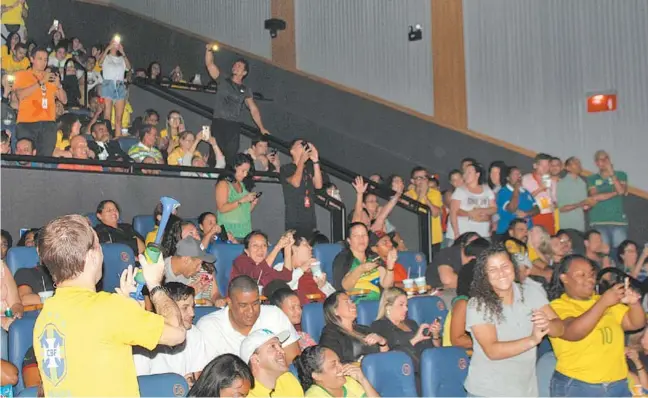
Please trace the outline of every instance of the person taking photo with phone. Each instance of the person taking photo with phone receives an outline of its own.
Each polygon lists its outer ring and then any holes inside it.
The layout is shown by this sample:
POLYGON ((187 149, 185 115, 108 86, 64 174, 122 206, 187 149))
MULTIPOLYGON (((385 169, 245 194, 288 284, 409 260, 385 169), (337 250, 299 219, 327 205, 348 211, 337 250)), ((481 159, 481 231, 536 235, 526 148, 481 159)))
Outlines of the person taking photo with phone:
POLYGON ((35 144, 36 154, 40 156, 51 156, 55 147, 57 136, 56 115, 55 111, 56 107, 55 101, 57 100, 64 104, 67 103, 67 96, 62 87, 60 78, 58 74, 46 71, 48 56, 46 48, 36 47, 29 56, 33 67, 29 70, 20 71, 15 74, 14 90, 19 101, 16 131, 16 139, 30 138, 35 144))

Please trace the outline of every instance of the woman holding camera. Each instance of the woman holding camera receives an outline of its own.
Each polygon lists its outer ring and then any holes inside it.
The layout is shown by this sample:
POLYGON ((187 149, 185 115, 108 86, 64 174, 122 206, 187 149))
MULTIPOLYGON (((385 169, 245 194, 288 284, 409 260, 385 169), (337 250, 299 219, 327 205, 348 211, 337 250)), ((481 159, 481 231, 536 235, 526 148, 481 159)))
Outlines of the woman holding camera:
POLYGON ((243 182, 247 176, 251 166, 252 160, 250 156, 246 154, 240 153, 235 156, 234 161, 228 167, 228 174, 216 184, 216 195, 217 218, 221 224, 225 227, 226 231, 231 233, 237 240, 241 241, 252 231, 251 218, 251 214, 258 202, 259 193, 248 192, 243 182))

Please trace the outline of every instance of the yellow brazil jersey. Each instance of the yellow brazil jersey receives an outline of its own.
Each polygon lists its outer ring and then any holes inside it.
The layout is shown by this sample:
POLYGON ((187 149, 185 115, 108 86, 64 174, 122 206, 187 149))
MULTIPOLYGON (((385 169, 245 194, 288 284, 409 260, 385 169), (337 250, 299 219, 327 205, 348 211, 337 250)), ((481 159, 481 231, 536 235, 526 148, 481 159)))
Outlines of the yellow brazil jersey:
POLYGON ((63 139, 63 133, 61 130, 57 131, 57 137, 56 141, 55 148, 61 150, 66 150, 70 145, 70 140, 68 139, 63 139))
POLYGON ((30 66, 30 60, 26 57, 20 61, 16 62, 12 55, 8 55, 5 51, 5 46, 3 46, 2 53, 1 57, 2 57, 1 65, 2 69, 8 73, 13 73, 19 71, 28 69, 30 66))
MULTIPOLYGON (((171 136, 171 142, 172 142, 174 147, 177 147, 179 144, 179 134, 178 134, 171 136)), ((160 133, 160 138, 167 138, 169 134, 167 129, 163 129, 160 133)))
POLYGON ((442 346, 445 347, 450 347, 452 346, 451 339, 451 329, 452 311, 450 310, 447 314, 447 315, 444 322, 442 334, 442 346))
MULTIPOLYGON (((129 128, 131 123, 131 115, 133 111, 131 104, 127 101, 124 109, 122 117, 121 128, 129 128)), ((115 124, 115 108, 113 107, 111 115, 111 124, 114 128, 115 124)))
POLYGON ((132 358, 132 346, 139 345, 150 350, 155 348, 162 334, 164 323, 163 317, 154 313, 145 311, 135 301, 116 294, 92 291, 88 289, 72 287, 57 288, 56 294, 46 301, 42 310, 36 321, 33 333, 33 345, 46 396, 139 396, 139 391, 135 366, 132 358))
MULTIPOLYGON (((361 276, 357 281, 353 289, 363 290, 367 290, 371 293, 361 296, 357 296, 356 301, 375 300, 379 300, 381 292, 380 289, 380 274, 377 267, 372 270, 361 275, 361 276)), ((354 257, 350 270, 351 272, 357 267, 361 265, 361 261, 354 257)))
POLYGON ((155 242, 155 238, 156 238, 159 226, 156 225, 153 230, 146 235, 145 245, 155 242))
MULTIPOLYGON (((176 147, 169 155, 167 160, 167 164, 169 165, 190 166, 192 165, 190 164, 182 164, 182 160, 184 156, 184 152, 181 147, 176 147)), ((201 156, 200 152, 196 151, 195 151, 193 156, 201 156)))
MULTIPOLYGON (((23 7, 27 9, 29 8, 26 2, 22 5, 19 5, 6 12, 2 13, 2 24, 11 25, 24 25, 23 15, 22 17, 23 7)), ((0 4, 4 7, 8 7, 20 2, 20 0, 2 0, 0 4)))
MULTIPOLYGON (((354 379, 346 375, 345 379, 346 381, 343 387, 343 396, 346 398, 362 398, 367 396, 365 391, 361 384, 354 379)), ((306 391, 305 397, 325 397, 327 396, 332 397, 333 395, 329 393, 326 389, 318 385, 314 384, 306 391)))
MULTIPOLYGON (((441 214, 437 217, 432 217, 431 225, 432 235, 432 244, 442 243, 443 239, 443 233, 441 221, 441 214)), ((429 189, 427 194, 427 198, 430 203, 435 206, 439 207, 441 209, 443 208, 442 195, 438 190, 434 189, 429 189)), ((420 202, 422 201, 419 199, 415 189, 411 189, 405 195, 409 197, 420 202)))
POLYGON ((271 393, 273 397, 303 397, 304 393, 299 380, 290 372, 286 372, 277 379, 274 390, 269 389, 263 385, 256 379, 254 388, 249 391, 248 397, 270 397, 271 393))
MULTIPOLYGON (((596 384, 612 382, 627 379, 628 371, 624 351, 624 332, 621 324, 623 318, 629 309, 626 305, 618 304, 607 309, 591 333, 581 340, 576 342, 566 341, 559 338, 550 338, 557 360, 556 370, 566 376, 588 383, 596 384)), ((579 300, 573 299, 564 294, 561 297, 551 302, 551 307, 561 319, 580 316, 591 308, 601 296, 594 295, 588 300, 579 300)))

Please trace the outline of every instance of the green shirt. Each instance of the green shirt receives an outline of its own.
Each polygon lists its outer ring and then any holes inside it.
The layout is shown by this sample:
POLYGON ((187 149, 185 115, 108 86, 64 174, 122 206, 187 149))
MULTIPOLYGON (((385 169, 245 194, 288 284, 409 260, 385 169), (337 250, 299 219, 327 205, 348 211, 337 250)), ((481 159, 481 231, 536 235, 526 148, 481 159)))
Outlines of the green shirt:
MULTIPOLYGON (((587 199, 587 186, 584 180, 579 177, 574 178, 571 174, 568 174, 560 180, 557 185, 556 194, 557 203, 558 207, 575 204, 587 199)), ((560 212, 560 216, 559 221, 561 229, 572 228, 581 231, 585 231, 585 216, 583 208, 577 208, 568 212, 560 212)))
MULTIPOLYGON (((219 224, 224 225, 227 231, 231 233, 237 239, 246 237, 251 231, 251 205, 250 201, 245 203, 240 203, 236 209, 225 213, 217 212, 217 217, 219 224)), ((229 181, 225 181, 228 185, 228 202, 231 203, 236 201, 249 194, 243 183, 240 184, 242 191, 239 193, 229 181)))
MULTIPOLYGON (((599 202, 589 211, 589 218, 591 226, 598 225, 628 225, 623 206, 623 195, 618 195, 605 201, 599 202)), ((587 177, 587 187, 589 191, 592 187, 596 188, 596 193, 609 193, 615 191, 615 187, 611 177, 607 178, 603 178, 600 174, 595 174, 587 177)), ((621 170, 614 173, 619 181, 627 183, 627 174, 621 170)))

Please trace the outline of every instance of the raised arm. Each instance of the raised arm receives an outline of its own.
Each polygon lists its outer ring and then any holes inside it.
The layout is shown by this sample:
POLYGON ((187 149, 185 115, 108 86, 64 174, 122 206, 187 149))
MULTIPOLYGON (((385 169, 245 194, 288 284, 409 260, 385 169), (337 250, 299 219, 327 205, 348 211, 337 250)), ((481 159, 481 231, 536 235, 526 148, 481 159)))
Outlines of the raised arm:
POLYGON ((219 69, 214 62, 214 58, 212 49, 214 44, 206 44, 205 60, 205 64, 209 74, 212 79, 215 80, 219 77, 220 73, 219 69))
POLYGON ((352 185, 356 192, 356 198, 352 222, 362 222, 364 209, 363 204, 363 196, 366 191, 368 187, 368 184, 364 182, 363 178, 361 176, 357 176, 352 184, 352 185))

